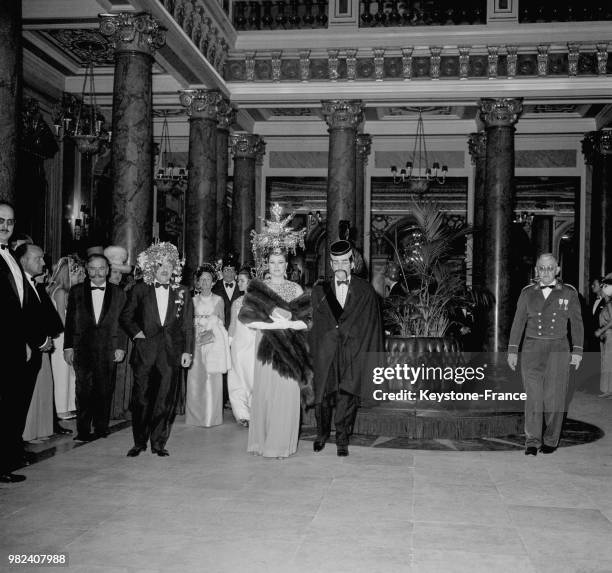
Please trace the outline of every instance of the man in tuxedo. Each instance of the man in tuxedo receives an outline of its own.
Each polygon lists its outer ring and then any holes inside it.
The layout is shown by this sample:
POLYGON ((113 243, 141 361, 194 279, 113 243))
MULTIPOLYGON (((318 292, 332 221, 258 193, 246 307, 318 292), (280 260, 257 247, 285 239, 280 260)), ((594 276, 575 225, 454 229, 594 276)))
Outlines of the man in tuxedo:
POLYGON ((400 282, 400 272, 399 265, 392 263, 388 263, 385 272, 385 298, 394 297, 406 297, 406 292, 400 282))
POLYGON ((178 283, 182 267, 176 247, 170 243, 162 242, 152 245, 138 256, 138 265, 143 273, 143 281, 133 285, 119 322, 134 342, 131 358, 134 377, 131 401, 132 423, 134 445, 127 453, 128 457, 135 457, 145 450, 150 439, 151 451, 159 456, 169 456, 165 446, 171 431, 180 384, 180 367, 187 368, 191 365, 194 343, 193 303, 188 289, 178 283))
MULTIPOLYGON (((233 302, 243 294, 237 286, 237 265, 232 258, 227 257, 222 264, 222 281, 217 281, 211 291, 221 297, 224 303, 224 326, 228 331, 231 320, 231 307, 233 302)), ((230 408, 229 393, 227 383, 227 373, 223 373, 223 400, 224 408, 230 408)))
POLYGON ((376 354, 383 351, 382 324, 377 295, 373 288, 367 281, 352 274, 354 266, 352 246, 347 240, 333 242, 330 248, 333 279, 314 286, 312 293, 313 323, 311 333, 311 348, 314 370, 315 412, 317 423, 317 437, 313 445, 314 452, 321 451, 330 435, 333 409, 337 450, 337 456, 348 456, 348 447, 361 397, 366 387, 369 360, 376 354))
POLYGON ((0 330, 0 352, 4 373, 0 380, 0 483, 11 483, 25 480, 25 476, 11 473, 14 469, 23 465, 23 446, 22 435, 33 389, 31 378, 34 363, 28 365, 35 351, 49 351, 52 347, 51 339, 45 332, 45 325, 36 314, 36 295, 28 285, 27 280, 20 265, 9 249, 9 242, 13 234, 15 223, 14 207, 9 203, 0 201, 0 301, 2 301, 2 326, 0 330))
POLYGON ((64 344, 64 359, 69 365, 74 366, 76 377, 77 431, 75 440, 87 442, 99 437, 106 437, 109 433, 109 425, 111 406, 114 389, 114 371, 116 363, 121 362, 125 355, 126 335, 119 326, 119 317, 127 300, 123 289, 106 281, 110 266, 108 261, 104 255, 94 254, 88 257, 86 269, 89 279, 70 288, 66 313, 64 344), (90 433, 93 425, 94 433, 90 433))

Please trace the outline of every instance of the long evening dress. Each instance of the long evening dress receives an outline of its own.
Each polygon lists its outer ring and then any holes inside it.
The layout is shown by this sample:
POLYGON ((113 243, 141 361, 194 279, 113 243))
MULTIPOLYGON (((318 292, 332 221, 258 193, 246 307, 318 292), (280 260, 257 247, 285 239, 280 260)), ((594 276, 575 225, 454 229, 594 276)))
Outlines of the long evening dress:
POLYGON ((231 405, 234 416, 237 421, 250 420, 250 414, 255 364, 255 348, 256 331, 249 328, 238 319, 238 314, 242 306, 244 295, 234 301, 231 308, 231 320, 229 330, 229 334, 231 341, 230 349, 231 357, 231 369, 228 373, 228 392, 231 405))
POLYGON ((53 433, 53 376, 49 354, 45 352, 42 355, 41 367, 38 373, 34 390, 27 415, 26 423, 22 437, 26 441, 50 437, 53 433))
MULTIPOLYGON (((51 365, 53 373, 55 406, 59 417, 64 418, 71 417, 71 413, 76 410, 75 398, 76 394, 75 384, 76 378, 74 368, 66 363, 63 356, 64 338, 64 334, 62 333, 54 339, 54 349, 51 354, 51 365)), ((56 309, 60 314, 63 324, 65 321, 65 307, 63 313, 58 310, 57 303, 55 299, 55 295, 58 289, 55 289, 50 296, 56 309)))
MULTIPOLYGON (((255 371, 247 451, 266 457, 285 458, 297 452, 301 408, 299 384, 296 380, 282 376, 274 370, 271 364, 264 364, 256 358, 255 371)), ((270 282, 265 284, 278 295, 288 302, 301 295, 303 291, 300 286, 288 280, 278 285, 270 282)), ((262 332, 258 330, 255 344, 258 348, 262 332)))
MULTIPOLYGON (((612 329, 605 330, 605 338, 602 342, 601 361, 600 388, 602 393, 612 393, 612 329)), ((612 320, 612 304, 607 300, 599 314, 600 327, 604 326, 612 320)))
POLYGON ((223 380, 222 373, 226 372, 230 363, 228 336, 224 326, 224 302, 218 295, 212 294, 205 296, 200 294, 194 297, 194 318, 196 334, 196 342, 192 365, 188 373, 185 409, 186 413, 185 424, 208 427, 223 424, 223 380), (197 335, 204 331, 212 331, 215 341, 204 345, 198 345, 197 335))

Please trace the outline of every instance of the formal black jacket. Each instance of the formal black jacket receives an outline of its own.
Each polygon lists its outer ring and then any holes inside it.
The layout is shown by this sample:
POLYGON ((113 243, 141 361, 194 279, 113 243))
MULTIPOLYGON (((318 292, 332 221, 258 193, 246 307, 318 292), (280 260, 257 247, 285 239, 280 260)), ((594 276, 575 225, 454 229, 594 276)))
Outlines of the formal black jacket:
POLYGON ((371 367, 376 354, 384 351, 380 310, 376 293, 368 282, 352 274, 350 281, 344 308, 341 307, 335 295, 335 281, 325 282, 314 286, 311 295, 313 314, 313 324, 310 334, 310 344, 313 360, 314 376, 315 404, 320 403, 327 393, 338 389, 363 398, 369 404, 372 375, 371 367))
MULTIPOLYGON (((134 340, 136 347, 132 354, 132 361, 148 359, 146 355, 149 350, 156 352, 159 347, 158 338, 163 336, 164 346, 170 363, 180 363, 180 359, 183 352, 193 354, 194 344, 194 322, 192 298, 186 286, 180 285, 175 288, 170 287, 167 312, 163 326, 160 321, 155 290, 154 286, 139 281, 130 291, 127 302, 120 317, 120 324, 132 339, 142 330, 146 338, 134 340)), ((148 358, 154 359, 153 355, 148 358)))
POLYGON ((65 326, 64 343, 64 349, 75 349, 75 359, 82 362, 105 353, 112 359, 116 349, 124 349, 126 342, 126 336, 119 326, 119 318, 126 301, 125 292, 118 286, 107 282, 101 311, 98 323, 96 325, 91 292, 91 283, 87 280, 72 287, 69 292, 65 326))
POLYGON ((234 290, 231 300, 228 296, 225 289, 223 280, 219 280, 212 288, 212 292, 221 297, 224 303, 224 320, 226 329, 229 328, 231 316, 231 306, 233 302, 243 294, 239 289, 237 284, 237 280, 234 280, 234 290))

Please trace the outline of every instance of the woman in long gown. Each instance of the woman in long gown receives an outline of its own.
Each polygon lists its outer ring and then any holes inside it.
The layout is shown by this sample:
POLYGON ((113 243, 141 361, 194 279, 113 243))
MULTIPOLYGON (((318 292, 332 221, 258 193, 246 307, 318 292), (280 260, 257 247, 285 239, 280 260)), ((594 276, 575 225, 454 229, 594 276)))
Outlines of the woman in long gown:
MULTIPOLYGON (((246 326, 238 317, 244 299, 244 295, 233 301, 231 309, 231 319, 229 330, 231 361, 231 369, 228 373, 228 390, 230 402, 235 419, 241 426, 249 427, 252 392, 253 388, 253 377, 255 365, 255 345, 256 331, 246 326)), ((250 274, 248 270, 239 272, 237 280, 238 287, 244 294, 250 280, 250 274)))
POLYGON ((239 318, 246 322, 250 328, 257 329, 256 344, 258 351, 255 368, 247 451, 261 456, 281 459, 290 456, 297 451, 301 405, 301 388, 298 380, 286 374, 291 367, 298 367, 309 359, 298 353, 294 344, 295 340, 290 331, 299 331, 308 329, 305 320, 292 320, 294 313, 288 310, 290 302, 299 298, 303 291, 299 285, 284 278, 287 266, 287 256, 282 252, 273 252, 267 260, 271 279, 267 282, 253 280, 249 286, 239 318), (277 345, 272 354, 285 354, 285 362, 280 369, 273 359, 261 361, 263 333, 269 330, 277 331, 286 334, 278 339, 282 347, 277 345), (257 299, 265 298, 264 306, 271 308, 267 320, 251 320, 258 314, 258 304, 254 297, 257 291, 257 299), (296 362, 290 366, 286 360, 296 362))
MULTIPOLYGON (((75 400, 75 373, 74 368, 66 363, 63 357, 64 334, 62 332, 54 341, 54 349, 51 354, 51 368, 53 373, 55 406, 59 417, 63 419, 73 418, 76 409, 75 400)), ((75 258, 68 256, 60 259, 56 265, 48 287, 47 291, 63 323, 65 323, 68 294, 71 287, 83 281, 85 277, 85 270, 75 258)))
POLYGON ((604 278, 601 282, 602 293, 604 301, 601 304, 603 308, 599 314, 599 323, 600 327, 594 334, 602 340, 601 362, 600 387, 601 393, 599 397, 612 398, 612 278, 604 278))
POLYGON ((221 297, 211 292, 215 277, 214 268, 209 265, 203 265, 196 273, 196 290, 199 294, 194 297, 194 327, 196 331, 196 345, 192 365, 188 373, 185 410, 186 414, 185 422, 189 425, 209 427, 222 424, 223 420, 223 383, 222 374, 227 371, 230 362, 228 337, 224 325, 224 303, 221 297))

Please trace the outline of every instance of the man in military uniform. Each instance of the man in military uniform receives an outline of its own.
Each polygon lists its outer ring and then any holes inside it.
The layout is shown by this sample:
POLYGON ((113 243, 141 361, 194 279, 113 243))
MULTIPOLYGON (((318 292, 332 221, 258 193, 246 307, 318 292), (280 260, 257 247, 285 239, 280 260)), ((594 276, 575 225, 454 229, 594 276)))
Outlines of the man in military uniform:
POLYGON ((518 362, 518 349, 524 331, 525 335, 522 349, 521 372, 527 398, 525 405, 525 424, 526 444, 525 455, 537 455, 538 447, 543 454, 556 451, 562 427, 569 376, 569 365, 579 367, 582 358, 583 344, 583 327, 580 302, 576 290, 570 285, 561 283, 556 277, 560 269, 554 255, 546 253, 539 256, 536 265, 538 281, 523 288, 519 298, 511 330, 507 359, 510 367, 514 371, 518 362), (571 328, 571 358, 568 334, 568 320, 571 328), (545 424, 544 433, 542 429, 543 417, 545 424))

